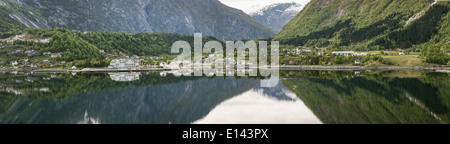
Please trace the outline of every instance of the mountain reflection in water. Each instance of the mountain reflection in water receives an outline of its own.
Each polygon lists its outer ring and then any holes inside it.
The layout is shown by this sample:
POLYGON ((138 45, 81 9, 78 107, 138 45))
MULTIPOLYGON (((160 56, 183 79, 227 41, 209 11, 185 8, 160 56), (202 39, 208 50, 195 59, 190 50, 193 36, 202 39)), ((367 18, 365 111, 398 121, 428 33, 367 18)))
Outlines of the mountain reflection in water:
POLYGON ((0 74, 0 123, 132 123, 167 124, 213 123, 230 123, 234 124, 259 123, 275 124, 320 123, 448 123, 450 119, 450 80, 448 74, 424 72, 420 71, 364 71, 360 72, 320 71, 282 71, 279 85, 273 88, 260 88, 260 78, 250 77, 179 77, 158 73, 82 74, 13 74, 6 73, 0 74))
POLYGON ((278 86, 273 88, 261 88, 257 87, 252 89, 226 101, 220 104, 215 108, 205 117, 195 122, 195 124, 320 124, 321 122, 303 102, 293 93, 289 90, 280 82, 278 86))

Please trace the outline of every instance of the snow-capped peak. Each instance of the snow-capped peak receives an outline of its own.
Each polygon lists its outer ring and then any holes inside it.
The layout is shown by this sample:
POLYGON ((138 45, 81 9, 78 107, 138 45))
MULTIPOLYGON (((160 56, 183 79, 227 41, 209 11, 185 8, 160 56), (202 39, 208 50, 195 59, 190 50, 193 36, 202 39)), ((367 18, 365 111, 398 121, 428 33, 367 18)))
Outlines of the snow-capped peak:
POLYGON ((253 6, 252 6, 248 9, 243 11, 248 14, 257 13, 261 11, 262 8, 263 10, 264 6, 260 5, 255 5, 253 6))
POLYGON ((297 13, 301 11, 304 7, 304 5, 300 4, 296 3, 298 4, 293 5, 284 11, 287 12, 293 12, 297 13))
POLYGON ((250 15, 264 15, 265 12, 269 10, 271 10, 282 13, 289 12, 297 13, 303 9, 304 5, 299 3, 292 2, 290 3, 278 3, 274 4, 261 8, 257 9, 259 5, 256 5, 254 6, 250 9, 245 12, 249 14, 250 15), (290 7, 287 8, 282 6, 285 5, 290 7))

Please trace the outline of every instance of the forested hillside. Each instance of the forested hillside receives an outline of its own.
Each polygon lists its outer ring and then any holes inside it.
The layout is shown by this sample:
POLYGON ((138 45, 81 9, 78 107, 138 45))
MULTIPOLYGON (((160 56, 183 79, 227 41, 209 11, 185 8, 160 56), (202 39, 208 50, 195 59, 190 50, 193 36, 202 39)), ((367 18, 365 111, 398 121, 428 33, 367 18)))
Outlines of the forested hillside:
POLYGON ((446 64, 450 57, 444 54, 450 52, 450 38, 449 19, 450 2, 446 1, 422 0, 411 1, 409 0, 313 0, 292 20, 291 20, 275 38, 284 44, 288 44, 300 46, 329 47, 352 50, 380 50, 409 49, 412 51, 423 51, 422 55, 427 56, 427 61, 435 63, 446 64), (440 57, 439 61, 431 57, 435 57, 433 56, 440 57))
MULTIPOLYGON (((95 32, 88 32, 84 33, 77 31, 72 31, 62 28, 55 28, 53 29, 30 29, 23 32, 23 35, 30 39, 34 39, 51 38, 49 43, 42 43, 31 41, 16 41, 14 45, 20 45, 27 46, 41 53, 46 52, 59 53, 63 53, 63 60, 71 61, 74 60, 82 60, 90 58, 96 58, 100 56, 100 50, 103 50, 107 53, 119 53, 121 52, 127 55, 152 56, 167 55, 171 54, 170 51, 173 43, 180 40, 188 41, 193 48, 193 36, 189 36, 177 34, 144 33, 131 34, 121 33, 95 32)), ((213 37, 204 37, 202 41, 218 40, 213 37)))

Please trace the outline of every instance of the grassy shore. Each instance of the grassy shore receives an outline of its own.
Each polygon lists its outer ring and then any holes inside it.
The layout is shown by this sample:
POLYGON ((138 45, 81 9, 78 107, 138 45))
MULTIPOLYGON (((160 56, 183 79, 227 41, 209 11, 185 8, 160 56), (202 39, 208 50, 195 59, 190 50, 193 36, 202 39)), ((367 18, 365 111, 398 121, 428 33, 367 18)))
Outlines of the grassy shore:
POLYGON ((423 58, 420 58, 419 55, 403 55, 399 56, 382 56, 382 58, 393 63, 398 66, 419 66, 423 65, 423 58))
POLYGON ((390 55, 387 55, 381 54, 381 51, 370 51, 366 52, 357 52, 360 53, 367 53, 371 55, 381 55, 384 60, 392 62, 395 66, 422 66, 424 61, 424 59, 420 57, 419 56, 420 52, 412 52, 408 55, 399 55, 399 52, 397 51, 383 51, 383 53, 388 54, 390 55))

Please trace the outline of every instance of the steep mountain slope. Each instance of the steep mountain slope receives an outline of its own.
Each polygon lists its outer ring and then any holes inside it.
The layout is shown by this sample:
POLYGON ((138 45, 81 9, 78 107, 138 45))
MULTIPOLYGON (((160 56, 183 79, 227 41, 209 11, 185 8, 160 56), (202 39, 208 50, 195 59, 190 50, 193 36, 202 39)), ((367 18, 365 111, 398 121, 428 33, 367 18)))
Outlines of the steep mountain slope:
MULTIPOLYGON (((20 25, 28 27, 43 28, 62 27, 76 30, 87 31, 98 31, 121 32, 133 33, 148 32, 174 33, 190 35, 196 32, 200 32, 206 35, 214 36, 222 40, 253 39, 269 37, 274 36, 274 32, 256 21, 241 11, 224 5, 217 0, 136 0, 132 1, 124 0, 67 0, 63 1, 55 0, 2 0, 1 13, 5 18, 1 21, 12 21, 8 23, 20 23, 20 25)), ((6 30, 9 25, 4 25, 0 29, 6 30)))
POLYGON ((259 22, 272 29, 273 31, 278 32, 282 29, 284 25, 297 15, 297 13, 301 11, 302 8, 303 10, 304 5, 293 2, 294 3, 279 3, 268 6, 263 8, 256 12, 250 14, 250 17, 251 16, 259 22))
POLYGON ((448 19, 450 6, 450 2, 446 1, 439 1, 433 5, 434 0, 420 0, 416 1, 402 0, 313 0, 292 20, 291 20, 275 38, 283 43, 296 45, 346 47, 350 49, 383 49, 410 48, 414 46, 429 42, 433 38, 443 44, 444 49, 448 48, 449 44, 448 25, 448 19))

